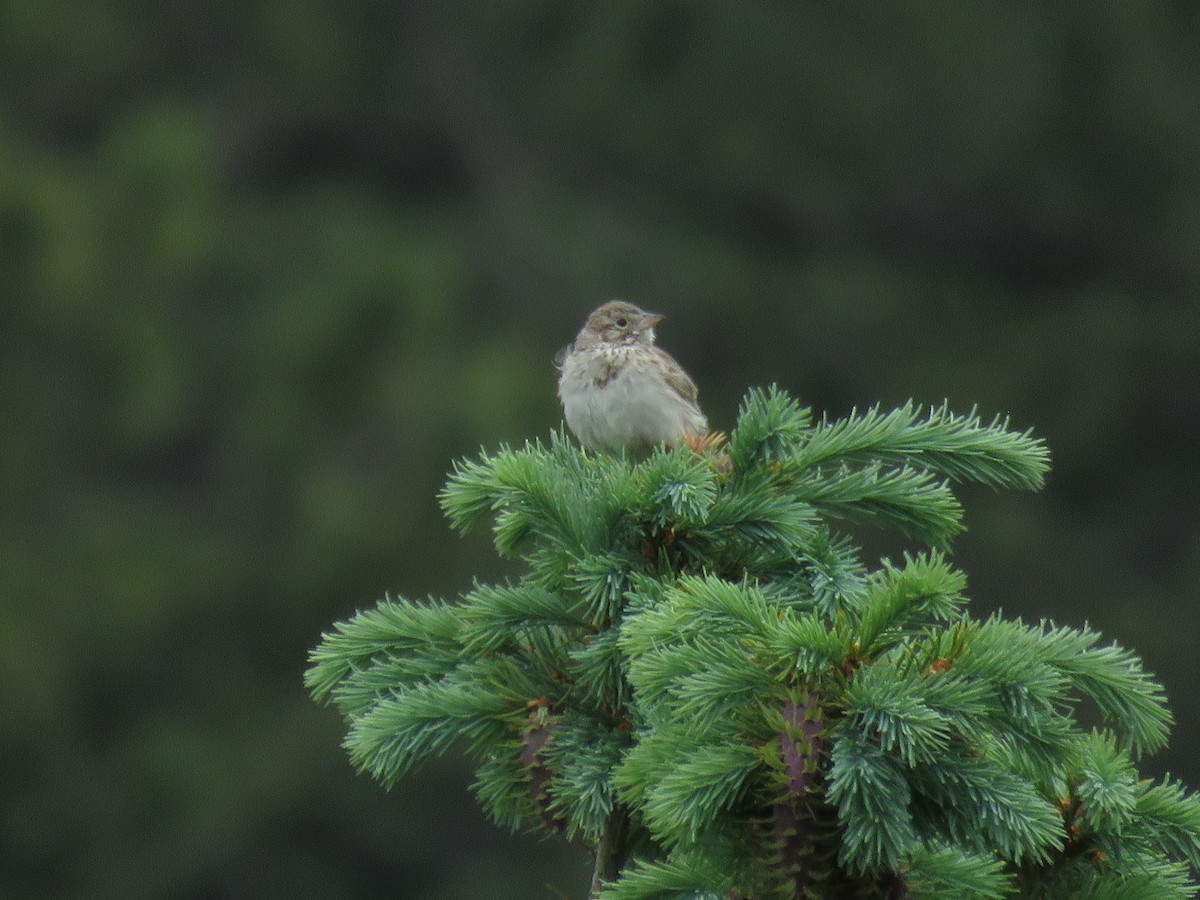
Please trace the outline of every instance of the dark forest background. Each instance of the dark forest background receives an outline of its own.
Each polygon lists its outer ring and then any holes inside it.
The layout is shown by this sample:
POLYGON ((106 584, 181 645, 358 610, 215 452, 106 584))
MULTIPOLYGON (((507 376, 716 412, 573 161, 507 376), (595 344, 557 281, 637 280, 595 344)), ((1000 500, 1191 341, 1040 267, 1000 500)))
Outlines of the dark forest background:
POLYGON ((469 773, 453 755, 386 793, 347 764, 337 715, 306 697, 301 674, 322 630, 390 592, 449 596, 504 573, 485 534, 462 541, 442 520, 434 497, 455 457, 545 434, 560 424, 552 360, 596 303, 618 295, 665 314, 659 341, 693 373, 714 426, 729 428, 746 387, 777 382, 822 412, 914 399, 1005 416, 1049 441, 1055 471, 1039 496, 971 492, 956 558, 968 575, 975 609, 1093 626, 1140 653, 1165 685, 1178 721, 1171 748, 1144 765, 1200 785, 1196 625, 1200 609, 1200 5, 1192 2, 927 3, 461 2, 2 0, 0 25, 0 896, 73 900, 582 897, 590 871, 579 851, 495 830, 474 807, 469 773))

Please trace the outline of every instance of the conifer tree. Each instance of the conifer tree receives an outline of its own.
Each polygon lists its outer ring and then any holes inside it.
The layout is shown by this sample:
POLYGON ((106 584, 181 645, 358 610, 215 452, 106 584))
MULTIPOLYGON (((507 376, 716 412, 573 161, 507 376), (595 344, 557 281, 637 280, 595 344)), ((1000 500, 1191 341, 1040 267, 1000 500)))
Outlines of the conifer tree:
POLYGON ((1137 758, 1164 746, 1171 719, 1161 690, 1134 655, 1090 630, 968 614, 963 574, 948 561, 948 544, 963 527, 955 483, 1037 490, 1049 466, 1044 443, 1001 422, 913 405, 820 420, 775 388, 748 393, 726 447, 659 449, 642 461, 585 453, 561 435, 458 463, 440 497, 452 525, 463 531, 491 523, 498 553, 524 560, 528 571, 515 583, 475 585, 456 602, 387 599, 335 627, 312 653, 306 682, 316 698, 333 702, 347 720, 346 746, 354 765, 390 786, 428 756, 460 748, 478 761, 476 797, 499 826, 548 832, 585 845, 596 856, 592 894, 606 900, 653 898, 1164 898, 1193 896, 1189 867, 1200 863, 1200 801, 1176 782, 1140 779, 1137 758), (914 548, 900 560, 868 565, 844 528, 863 521, 897 530, 914 548))

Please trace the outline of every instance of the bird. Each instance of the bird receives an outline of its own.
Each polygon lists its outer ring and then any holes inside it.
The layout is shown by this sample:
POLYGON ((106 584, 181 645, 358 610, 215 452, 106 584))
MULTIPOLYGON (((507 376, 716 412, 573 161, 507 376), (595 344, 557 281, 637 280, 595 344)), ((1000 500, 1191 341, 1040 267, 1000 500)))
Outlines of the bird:
POLYGON ((655 328, 665 317, 645 310, 623 300, 610 300, 592 311, 574 341, 559 357, 558 393, 568 427, 585 448, 606 453, 644 455, 660 445, 672 446, 699 438, 707 433, 707 419, 697 404, 698 390, 692 379, 670 355, 655 345, 655 328))

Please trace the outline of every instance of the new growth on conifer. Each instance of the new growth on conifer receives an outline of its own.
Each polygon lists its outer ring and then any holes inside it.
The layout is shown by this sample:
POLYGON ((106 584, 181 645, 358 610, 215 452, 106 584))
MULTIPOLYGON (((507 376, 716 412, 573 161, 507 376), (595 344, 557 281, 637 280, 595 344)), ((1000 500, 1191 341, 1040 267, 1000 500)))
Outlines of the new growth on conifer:
POLYGON ((605 900, 656 898, 1180 898, 1194 895, 1188 867, 1200 864, 1200 801, 1176 782, 1139 778, 1136 760, 1165 745, 1171 718, 1160 687, 1133 654, 1088 629, 969 615, 965 579, 945 555, 964 518, 953 488, 962 482, 1030 490, 1041 488, 1049 459, 1043 442, 1000 421, 912 405, 818 420, 784 391, 750 390, 724 447, 660 449, 641 461, 584 452, 562 434, 458 463, 441 495, 442 509, 460 532, 491 524, 498 553, 525 561, 526 572, 517 582, 475 586, 456 601, 389 599, 335 626, 312 652, 306 681, 316 699, 333 703, 347 720, 346 747, 355 766, 390 786, 430 755, 461 750, 478 762, 474 792, 497 825, 554 834, 585 845, 596 858, 592 894, 605 900), (859 522, 897 530, 914 548, 899 561, 867 562, 846 530, 859 522), (1103 728, 1084 727, 1075 714, 1084 702, 1103 715, 1103 728))

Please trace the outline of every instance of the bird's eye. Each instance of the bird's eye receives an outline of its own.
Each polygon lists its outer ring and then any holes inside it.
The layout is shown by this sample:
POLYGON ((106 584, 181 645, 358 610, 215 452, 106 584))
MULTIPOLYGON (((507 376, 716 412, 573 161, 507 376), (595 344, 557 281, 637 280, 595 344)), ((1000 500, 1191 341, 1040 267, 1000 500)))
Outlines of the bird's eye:
POLYGON ((620 328, 624 328, 628 326, 628 321, 625 317, 621 317, 616 320, 615 324, 620 328))

